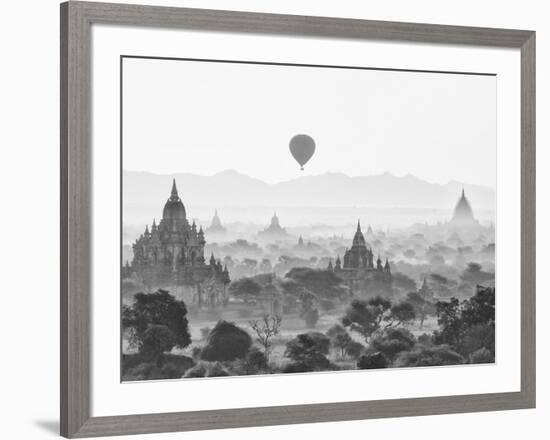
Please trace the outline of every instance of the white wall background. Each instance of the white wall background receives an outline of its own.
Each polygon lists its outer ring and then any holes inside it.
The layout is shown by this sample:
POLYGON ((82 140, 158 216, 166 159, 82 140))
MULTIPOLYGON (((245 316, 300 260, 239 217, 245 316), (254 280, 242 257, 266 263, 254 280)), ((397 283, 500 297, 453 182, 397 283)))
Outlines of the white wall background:
MULTIPOLYGON (((0 216, 2 300, 0 304, 0 401, 3 418, 0 427, 0 439, 32 439, 55 438, 58 430, 59 325, 58 294, 59 155, 58 150, 59 15, 58 2, 54 0, 29 0, 18 2, 5 2, 2 6, 0 88, 0 168, 2 212, 0 216)), ((548 225, 550 212, 544 189, 550 185, 548 172, 550 135, 546 121, 550 116, 549 90, 550 66, 550 30, 546 2, 531 0, 514 1, 464 0, 450 3, 434 0, 388 0, 384 1, 344 0, 184 0, 160 1, 148 0, 149 4, 177 5, 195 7, 421 22, 532 29, 537 30, 538 194, 538 225, 548 225)), ((550 357, 546 341, 550 324, 543 314, 550 306, 549 295, 541 280, 538 284, 538 409, 532 410, 289 426, 134 437, 168 439, 226 439, 335 438, 340 437, 430 439, 541 439, 548 437, 550 402, 550 382, 546 373, 550 357)), ((548 228, 538 228, 539 272, 543 274, 549 260, 545 249, 548 245, 548 228)))

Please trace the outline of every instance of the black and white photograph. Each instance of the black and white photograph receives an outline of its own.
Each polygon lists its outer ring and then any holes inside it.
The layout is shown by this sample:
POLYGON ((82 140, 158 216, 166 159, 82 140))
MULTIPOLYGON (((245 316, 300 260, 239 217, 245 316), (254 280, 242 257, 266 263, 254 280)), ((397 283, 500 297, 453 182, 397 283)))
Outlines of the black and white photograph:
POLYGON ((121 58, 121 140, 122 220, 121 269, 122 381, 132 381, 412 367, 459 366, 495 362, 496 75, 487 74, 396 70, 373 67, 344 67, 131 56, 121 58))
POLYGON ((7 283, 2 292, 2 438, 8 440, 75 438, 187 440, 376 439, 420 440, 543 439, 550 425, 550 382, 547 378, 550 296, 544 291, 550 217, 545 188, 550 188, 549 116, 550 36, 546 3, 463 0, 458 8, 433 0, 375 2, 299 0, 31 0, 5 3, 3 11, 2 128, 2 274, 7 283))

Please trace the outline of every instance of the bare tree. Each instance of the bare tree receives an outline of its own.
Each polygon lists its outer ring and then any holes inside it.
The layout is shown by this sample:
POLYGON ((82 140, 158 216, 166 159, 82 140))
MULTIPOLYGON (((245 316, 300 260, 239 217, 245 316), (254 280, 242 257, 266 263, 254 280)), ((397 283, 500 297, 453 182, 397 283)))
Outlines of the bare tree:
POLYGON ((353 340, 346 330, 339 324, 334 324, 325 334, 331 339, 331 345, 335 348, 340 351, 340 357, 342 360, 345 356, 347 348, 353 340))
POLYGON ((272 316, 265 314, 261 320, 253 320, 249 322, 249 324, 256 334, 256 340, 264 349, 264 353, 267 363, 272 347, 272 338, 278 334, 279 334, 282 321, 282 317, 277 315, 272 316))

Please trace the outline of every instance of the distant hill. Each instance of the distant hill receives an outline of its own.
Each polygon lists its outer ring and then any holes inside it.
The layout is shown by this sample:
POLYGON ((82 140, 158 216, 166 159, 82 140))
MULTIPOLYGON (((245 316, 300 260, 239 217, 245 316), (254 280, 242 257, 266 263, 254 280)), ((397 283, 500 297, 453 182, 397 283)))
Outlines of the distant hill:
POLYGON ((463 187, 474 209, 479 208, 492 210, 495 206, 495 192, 492 188, 452 181, 444 185, 429 183, 411 175, 399 177, 387 173, 379 175, 351 177, 341 173, 326 173, 321 175, 300 177, 292 180, 274 184, 268 184, 262 181, 237 172, 228 170, 209 176, 182 173, 167 175, 159 175, 146 172, 123 171, 123 187, 124 205, 144 208, 150 205, 156 212, 169 195, 172 178, 176 178, 179 193, 185 204, 204 206, 271 207, 324 207, 329 208, 346 207, 409 208, 423 208, 446 209, 455 205, 463 187))
MULTIPOLYGON (((381 227, 394 226, 409 226, 414 223, 448 221, 462 190, 462 183, 452 182, 445 185, 432 184, 412 176, 398 177, 388 174, 370 176, 352 177, 337 173, 303 177, 276 184, 269 184, 234 171, 224 171, 211 176, 204 176, 182 173, 171 175, 158 175, 145 172, 124 171, 123 202, 124 206, 123 217, 125 242, 131 242, 153 218, 160 219, 163 206, 170 194, 172 178, 176 178, 178 190, 186 208, 188 218, 207 228, 217 207, 222 223, 231 230, 262 230, 268 225, 274 210, 278 214, 283 227, 342 227, 345 232, 354 231, 356 222, 359 218, 365 223, 381 227)), ((477 219, 485 222, 494 221, 494 191, 486 187, 466 184, 464 187, 477 219)))

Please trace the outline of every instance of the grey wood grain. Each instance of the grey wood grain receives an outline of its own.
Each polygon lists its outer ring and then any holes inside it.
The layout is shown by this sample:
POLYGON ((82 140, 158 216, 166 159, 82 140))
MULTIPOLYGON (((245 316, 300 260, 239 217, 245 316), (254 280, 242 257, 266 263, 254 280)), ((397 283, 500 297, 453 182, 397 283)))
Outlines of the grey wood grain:
POLYGON ((521 381, 522 393, 528 396, 534 408, 536 401, 536 115, 536 37, 534 33, 524 42, 521 48, 521 333, 521 381))
POLYGON ((91 288, 91 197, 90 102, 90 22, 79 6, 69 3, 61 4, 61 31, 62 35, 61 62, 62 93, 61 112, 62 190, 62 216, 61 247, 62 262, 61 277, 61 429, 66 436, 76 432, 90 417, 90 310, 91 288))
POLYGON ((61 111, 60 120, 61 142, 61 367, 61 434, 69 438, 210 429, 407 416, 532 408, 535 404, 535 113, 535 33, 530 31, 314 17, 101 3, 71 2, 61 4, 61 111), (91 69, 90 30, 94 23, 176 28, 260 34, 311 36, 326 38, 360 39, 519 48, 521 52, 521 337, 521 392, 320 404, 104 417, 90 417, 90 376, 91 226, 92 198, 90 124, 91 117, 90 86, 91 69))
POLYGON ((409 23, 336 18, 243 12, 137 5, 81 2, 68 2, 76 5, 93 23, 103 23, 192 29, 227 32, 285 35, 351 39, 390 40, 429 43, 472 45, 520 48, 531 33, 530 31, 518 30, 409 23))

